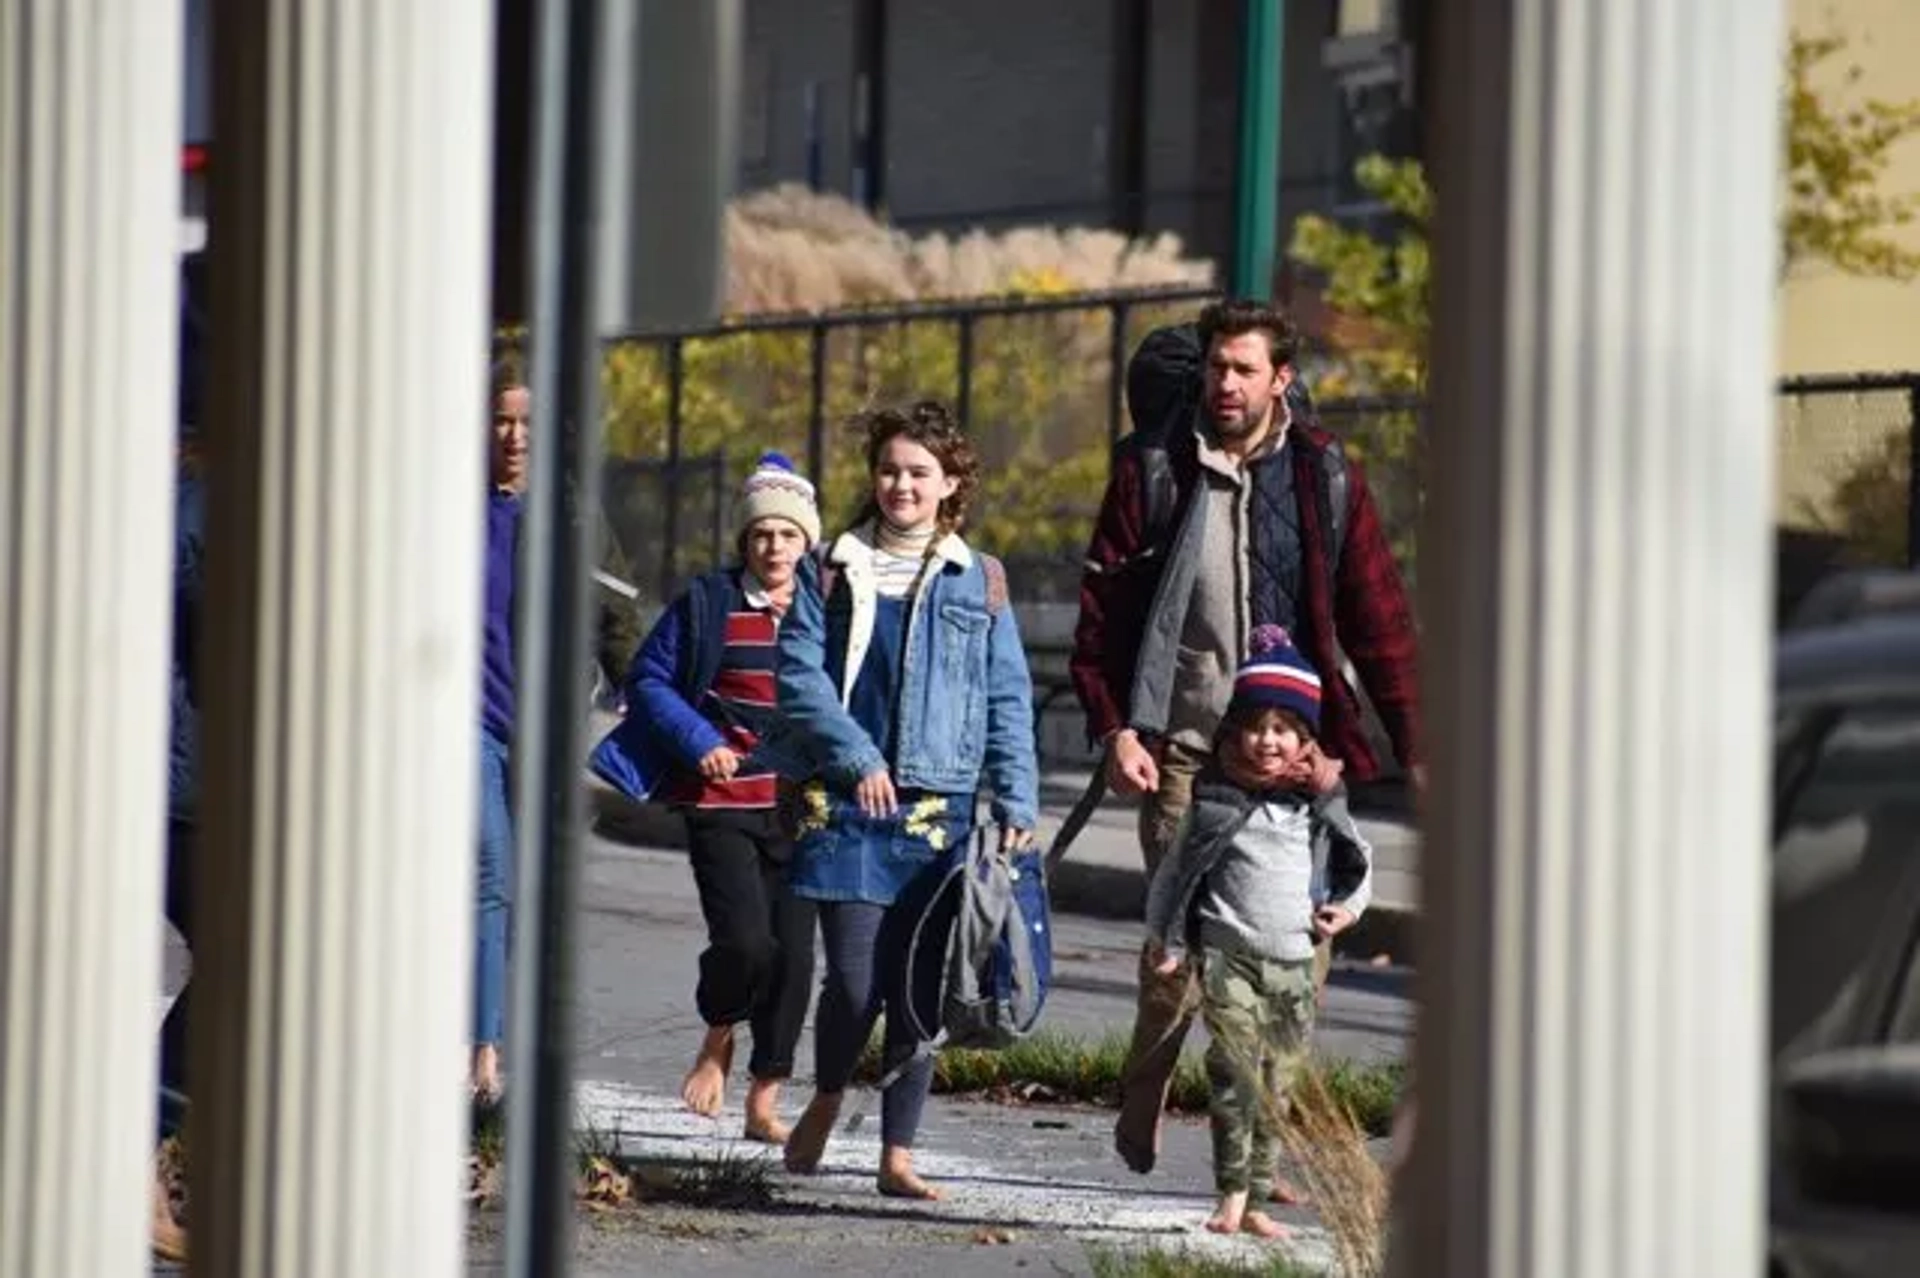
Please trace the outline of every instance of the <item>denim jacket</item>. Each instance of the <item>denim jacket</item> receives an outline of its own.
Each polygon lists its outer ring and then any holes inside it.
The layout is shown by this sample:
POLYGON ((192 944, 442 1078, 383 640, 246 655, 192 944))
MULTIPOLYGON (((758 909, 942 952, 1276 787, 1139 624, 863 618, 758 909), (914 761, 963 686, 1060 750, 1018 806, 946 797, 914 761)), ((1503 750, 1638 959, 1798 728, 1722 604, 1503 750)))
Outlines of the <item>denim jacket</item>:
MULTIPOLYGON (((993 818, 999 824, 1030 830, 1037 824, 1038 784, 1032 717, 1032 687, 1018 626, 1010 606, 989 611, 985 570, 960 536, 948 534, 934 549, 936 564, 923 577, 909 614, 900 686, 893 779, 897 786, 948 794, 973 794, 983 777, 993 791, 993 818)), ((844 791, 889 761, 847 710, 853 684, 871 641, 877 609, 870 529, 855 529, 838 537, 824 552, 838 573, 833 600, 822 599, 819 563, 811 556, 803 563, 792 607, 781 627, 778 690, 780 710, 807 741, 829 787, 844 791)))

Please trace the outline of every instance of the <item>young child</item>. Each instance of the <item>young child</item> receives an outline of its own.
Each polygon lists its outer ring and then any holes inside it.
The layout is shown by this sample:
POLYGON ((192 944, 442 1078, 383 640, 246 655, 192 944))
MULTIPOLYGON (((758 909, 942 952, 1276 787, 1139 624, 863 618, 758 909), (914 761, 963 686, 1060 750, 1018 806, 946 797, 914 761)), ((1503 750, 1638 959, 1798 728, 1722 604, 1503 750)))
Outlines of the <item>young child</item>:
POLYGON ((1213 1232, 1279 1237, 1286 1231, 1266 1213, 1286 1096, 1304 1059, 1316 1007, 1315 946, 1354 924, 1370 897, 1371 851, 1349 817, 1336 773, 1315 747, 1321 700, 1320 679, 1278 626, 1255 630, 1215 742, 1212 762, 1196 781, 1193 805, 1175 848, 1153 877, 1146 920, 1159 972, 1171 975, 1197 943, 1203 1016, 1211 1039, 1206 1058, 1218 1209, 1205 1224, 1213 1232))
POLYGON ((798 567, 821 533, 813 487, 782 454, 767 453, 747 480, 741 497, 740 566, 703 575, 664 613, 636 655, 626 686, 630 720, 644 726, 640 751, 663 777, 655 797, 684 811, 693 872, 710 941, 700 960, 695 1003, 708 1028, 681 1093, 693 1111, 710 1117, 720 1111, 734 1054, 735 1025, 747 1021, 753 1033, 744 1132, 747 1139, 782 1145, 790 1133, 776 1113, 781 1083, 790 1076, 808 1005, 813 966, 814 902, 794 896, 786 883, 792 847, 778 823, 776 777, 764 738, 775 715, 778 634, 795 591, 798 567))

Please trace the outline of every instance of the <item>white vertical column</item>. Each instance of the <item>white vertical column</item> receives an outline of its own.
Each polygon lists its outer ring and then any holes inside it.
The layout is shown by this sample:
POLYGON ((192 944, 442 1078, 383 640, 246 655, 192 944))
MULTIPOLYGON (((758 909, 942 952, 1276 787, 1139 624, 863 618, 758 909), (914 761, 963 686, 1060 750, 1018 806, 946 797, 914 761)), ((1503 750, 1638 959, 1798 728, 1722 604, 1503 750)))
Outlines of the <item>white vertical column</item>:
POLYGON ((210 383, 205 855, 192 1052, 195 1271, 212 1275, 452 1275, 461 1265, 476 774, 481 510, 485 481, 491 6, 448 0, 221 0, 216 6, 215 152, 210 186, 210 383))
POLYGON ((1434 175, 1438 199, 1430 520, 1423 538, 1424 684, 1432 755, 1418 1058, 1419 1132, 1403 1205, 1397 1273, 1480 1277, 1758 1274, 1763 1252, 1766 790, 1771 628, 1772 331, 1781 15, 1780 0, 1451 0, 1438 6, 1434 175))
POLYGON ((12 0, 0 8, 0 458, 0 1274, 127 1275, 147 1272, 147 1192, 153 1156, 164 802, 177 311, 174 251, 179 195, 181 8, 164 0, 12 0))

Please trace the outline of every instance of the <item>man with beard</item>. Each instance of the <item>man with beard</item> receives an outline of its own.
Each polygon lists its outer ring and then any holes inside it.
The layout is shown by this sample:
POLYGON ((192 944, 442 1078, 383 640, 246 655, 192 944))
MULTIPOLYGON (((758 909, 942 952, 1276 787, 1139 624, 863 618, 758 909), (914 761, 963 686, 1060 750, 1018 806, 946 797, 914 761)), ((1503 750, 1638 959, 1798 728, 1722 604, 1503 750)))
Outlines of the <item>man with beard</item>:
MULTIPOLYGON (((1119 447, 1086 560, 1071 674, 1093 738, 1105 746, 1105 784, 1141 799, 1140 840, 1149 877, 1173 844, 1231 693, 1248 633, 1276 624, 1292 634, 1327 686, 1321 740, 1332 765, 1363 781, 1379 772, 1357 696, 1342 677, 1342 653, 1351 660, 1417 789, 1424 777, 1418 759, 1414 622, 1400 575, 1360 468, 1316 422, 1296 383, 1297 333, 1284 313, 1258 302, 1231 300, 1208 306, 1195 324, 1150 333, 1128 368, 1128 396, 1136 429, 1119 447)), ((1157 1157, 1160 1117, 1174 1065, 1198 1002, 1191 964, 1164 975, 1143 961, 1137 1014, 1114 1143, 1131 1168, 1146 1173, 1157 1157)))

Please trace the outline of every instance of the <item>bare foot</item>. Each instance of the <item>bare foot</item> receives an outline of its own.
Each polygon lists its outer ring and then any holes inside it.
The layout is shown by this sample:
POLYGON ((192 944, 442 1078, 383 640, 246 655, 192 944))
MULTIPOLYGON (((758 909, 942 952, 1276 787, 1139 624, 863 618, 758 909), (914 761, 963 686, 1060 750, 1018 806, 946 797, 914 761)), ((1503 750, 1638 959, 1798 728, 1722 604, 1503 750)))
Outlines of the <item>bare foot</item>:
POLYGON ((471 1088, 474 1099, 483 1104, 493 1104, 498 1102, 502 1095, 499 1047, 494 1044, 479 1044, 474 1047, 472 1057, 471 1088))
POLYGON ((1253 1209, 1246 1211, 1242 1223, 1242 1231, 1265 1240, 1275 1240, 1287 1237, 1290 1231, 1287 1227, 1276 1221, 1262 1210, 1253 1209))
POLYGON ((810 1175, 817 1170, 839 1112, 841 1099, 839 1094, 816 1093, 789 1134, 783 1152, 783 1162, 788 1171, 810 1175))
POLYGON ((691 1111, 706 1117, 718 1115, 724 1101, 725 1087, 732 1060, 734 1038, 731 1026, 720 1026, 707 1029, 694 1064, 684 1079, 681 1090, 682 1100, 691 1111))
POLYGON ((1240 1232, 1246 1215, 1247 1191, 1222 1194, 1215 1213, 1204 1224, 1208 1231, 1220 1234, 1232 1234, 1240 1232))
POLYGON ((793 1128, 780 1121, 780 1078, 756 1078, 747 1090, 747 1140, 755 1140, 764 1146, 782 1146, 787 1143, 787 1136, 793 1136, 793 1128))
POLYGON ((1308 1197, 1283 1177, 1276 1177, 1267 1199, 1274 1204, 1285 1206, 1305 1206, 1309 1201, 1308 1197))
POLYGON ((877 1179, 878 1190, 884 1196, 929 1201, 941 1201, 944 1196, 941 1191, 917 1175, 913 1168, 911 1150, 900 1146, 888 1146, 884 1151, 877 1179))
POLYGON ((746 1101, 746 1115, 744 1135, 747 1140, 773 1145, 784 1145, 791 1135, 791 1128, 780 1120, 777 1111, 781 1081, 754 1079, 751 1084, 746 1101))

